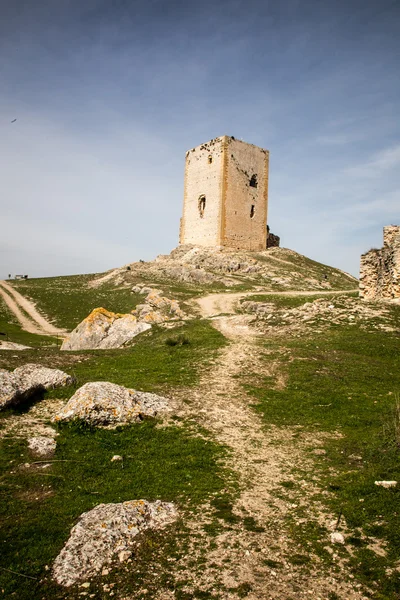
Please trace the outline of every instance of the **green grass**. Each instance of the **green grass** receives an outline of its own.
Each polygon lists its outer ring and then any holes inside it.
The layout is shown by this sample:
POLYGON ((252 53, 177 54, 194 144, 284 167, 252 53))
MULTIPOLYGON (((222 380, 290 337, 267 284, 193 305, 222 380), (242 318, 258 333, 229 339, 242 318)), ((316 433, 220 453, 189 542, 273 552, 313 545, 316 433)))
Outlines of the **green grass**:
MULTIPOLYGON (((63 352, 53 349, 42 349, 17 353, 3 352, 0 358, 0 367, 11 369, 29 362, 35 362, 46 366, 60 368, 76 377, 76 388, 89 381, 108 381, 131 388, 163 394, 167 394, 178 388, 189 388, 196 385, 201 374, 215 358, 219 349, 226 344, 225 338, 206 321, 188 321, 184 326, 179 328, 179 334, 171 335, 171 331, 156 327, 140 336, 140 341, 130 348, 110 350, 93 350, 74 352, 63 352), (168 343, 171 338, 185 341, 172 345, 168 343)), ((75 390, 72 386, 50 391, 48 396, 60 398, 69 398, 75 390)))
POLYGON ((50 468, 43 471, 32 465, 28 469, 21 466, 30 459, 24 441, 2 440, 0 457, 1 489, 0 559, 2 568, 15 571, 19 576, 4 570, 0 570, 0 588, 5 597, 15 597, 21 600, 39 598, 75 598, 75 591, 65 592, 52 582, 46 569, 59 553, 79 515, 99 504, 144 498, 148 500, 160 499, 177 503, 181 511, 196 506, 226 486, 225 474, 219 463, 224 453, 223 448, 201 437, 194 436, 181 427, 158 428, 153 421, 138 425, 110 430, 91 430, 74 426, 62 428, 58 438, 55 460, 50 468), (123 456, 123 462, 110 462, 114 453, 123 456))
MULTIPOLYGON (((375 480, 400 480, 400 434, 396 412, 396 398, 400 391, 400 369, 399 332, 367 332, 357 327, 340 326, 321 335, 314 335, 294 340, 285 340, 285 347, 290 350, 291 362, 282 363, 282 368, 288 372, 288 385, 282 390, 273 389, 273 380, 265 379, 265 384, 247 388, 256 398, 255 408, 262 416, 266 425, 301 426, 300 431, 328 432, 336 434, 325 442, 326 455, 316 458, 316 472, 323 488, 329 495, 320 497, 335 515, 342 513, 350 531, 361 532, 363 543, 354 545, 354 556, 351 560, 356 574, 364 582, 371 586, 376 581, 380 591, 376 597, 382 599, 395 599, 396 575, 388 576, 385 572, 385 567, 393 567, 400 554, 400 487, 388 490, 375 486, 375 480), (365 547, 377 537, 387 548, 387 558, 380 557, 365 547)), ((308 541, 313 540, 314 551, 321 551, 329 534, 311 521, 306 526, 294 528, 303 547, 307 547, 308 541)), ((393 322, 400 326, 400 308, 393 307, 393 322)), ((274 342, 278 353, 272 358, 279 360, 279 341, 268 342, 269 350, 274 342)), ((294 493, 288 486, 288 494, 294 493)))
POLYGON ((116 313, 127 313, 132 311, 138 303, 143 302, 144 296, 132 293, 129 288, 121 288, 115 289, 113 285, 107 284, 97 288, 89 288, 88 283, 95 278, 95 275, 77 275, 73 276, 31 279, 16 282, 12 282, 13 287, 23 295, 33 300, 41 311, 51 319, 57 326, 71 330, 77 326, 94 308, 103 307, 116 313))

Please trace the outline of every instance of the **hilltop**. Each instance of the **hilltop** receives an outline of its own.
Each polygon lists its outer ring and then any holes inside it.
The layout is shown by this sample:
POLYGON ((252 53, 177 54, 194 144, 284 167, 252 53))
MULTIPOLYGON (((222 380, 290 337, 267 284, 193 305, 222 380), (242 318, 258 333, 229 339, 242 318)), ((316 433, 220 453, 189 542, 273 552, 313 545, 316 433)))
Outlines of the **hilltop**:
MULTIPOLYGON (((399 364, 400 307, 359 300, 356 278, 281 247, 257 253, 182 246, 152 261, 130 263, 105 273, 12 282, 10 294, 28 319, 39 313, 43 329, 41 335, 23 330, 5 305, 0 302, 0 330, 8 332, 10 341, 28 345, 31 349, 0 352, 0 373, 33 363, 64 370, 76 383, 45 392, 25 404, 0 412, 1 477, 4 496, 0 535, 14 544, 3 543, 0 589, 23 600, 92 597, 117 600, 234 599, 264 600, 309 597, 333 600, 395 600, 399 581, 398 483, 386 488, 381 483, 400 481, 399 364), (135 507, 161 501, 178 517, 161 531, 152 528, 138 534, 132 543, 124 539, 118 555, 105 543, 109 562, 104 565, 100 549, 94 562, 103 566, 90 572, 90 551, 80 546, 79 582, 64 588, 68 570, 60 558, 72 528, 85 512, 114 510, 131 500, 135 507), (169 299, 180 306, 176 319, 153 324, 122 349, 60 351, 56 332, 70 331, 96 308, 127 314, 143 314, 147 297, 169 299), (56 425, 51 419, 65 412, 66 402, 79 404, 79 398, 92 382, 107 382, 105 390, 124 385, 121 394, 152 398, 155 393, 169 408, 168 412, 110 428, 95 427, 82 419, 56 425), (38 461, 26 440, 51 433, 55 454, 38 461)), ((96 537, 103 535, 99 523, 93 522, 96 537)), ((90 531, 81 535, 90 549, 90 531)))

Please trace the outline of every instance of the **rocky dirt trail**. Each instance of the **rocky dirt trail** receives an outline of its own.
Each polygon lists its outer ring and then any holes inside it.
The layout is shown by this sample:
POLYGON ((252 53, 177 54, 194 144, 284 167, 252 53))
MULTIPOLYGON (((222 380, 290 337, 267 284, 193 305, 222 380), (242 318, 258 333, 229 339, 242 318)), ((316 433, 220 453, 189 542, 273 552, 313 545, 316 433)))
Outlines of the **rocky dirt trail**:
MULTIPOLYGON (((272 377, 278 389, 285 384, 279 365, 261 358, 269 351, 259 344, 260 334, 251 328, 247 315, 213 317, 212 324, 228 338, 229 342, 211 369, 205 372, 197 389, 190 393, 190 403, 181 415, 194 420, 209 431, 217 441, 227 446, 230 453, 228 464, 237 474, 241 492, 233 510, 239 517, 252 518, 258 527, 245 529, 242 522, 230 524, 214 537, 200 571, 192 566, 189 559, 202 555, 210 540, 202 529, 210 517, 210 510, 199 511, 192 527, 191 546, 187 561, 181 560, 179 566, 179 578, 190 580, 192 589, 197 588, 222 599, 238 598, 245 589, 248 600, 310 598, 324 600, 328 598, 355 599, 364 598, 359 586, 350 583, 349 574, 337 558, 337 569, 329 574, 316 555, 309 564, 292 564, 291 556, 304 553, 304 548, 295 542, 289 533, 289 522, 297 507, 304 507, 309 519, 328 526, 326 545, 331 547, 330 532, 335 528, 335 516, 323 514, 323 508, 311 497, 318 488, 318 482, 301 480, 292 468, 313 471, 312 450, 322 445, 325 436, 306 433, 296 428, 264 427, 261 419, 251 407, 254 399, 246 394, 238 377, 244 374, 260 373, 272 377), (295 481, 297 491, 290 494, 282 493, 282 481, 295 481)), ((197 300, 203 316, 213 315, 215 310, 226 312, 233 310, 233 305, 243 294, 215 294, 197 300)), ((175 597, 164 590, 157 597, 161 599, 175 597)), ((330 550, 335 558, 335 547, 330 550)))
POLYGON ((42 315, 38 311, 33 303, 18 292, 9 284, 4 281, 0 281, 0 293, 5 303, 15 316, 24 330, 30 333, 41 335, 56 336, 63 336, 67 334, 66 330, 58 328, 53 325, 42 315))
POLYGON ((358 289, 350 290, 320 291, 311 291, 295 290, 282 292, 272 291, 259 287, 256 291, 232 293, 217 293, 198 298, 192 301, 192 305, 197 306, 203 318, 208 318, 222 314, 234 314, 236 311, 236 306, 242 298, 265 294, 271 296, 309 296, 309 297, 325 295, 340 295, 358 291, 358 289))

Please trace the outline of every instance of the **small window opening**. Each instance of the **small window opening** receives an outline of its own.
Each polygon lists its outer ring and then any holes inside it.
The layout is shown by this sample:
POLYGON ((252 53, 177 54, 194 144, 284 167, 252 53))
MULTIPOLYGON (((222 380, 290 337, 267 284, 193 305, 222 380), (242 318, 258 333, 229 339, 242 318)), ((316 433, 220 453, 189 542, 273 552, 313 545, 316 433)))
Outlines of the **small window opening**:
POLYGON ((258 183, 257 180, 257 175, 255 174, 253 174, 250 180, 250 186, 256 188, 257 188, 258 183))
POLYGON ((251 205, 250 216, 250 218, 253 218, 255 213, 255 205, 251 205))
POLYGON ((199 213, 201 218, 203 218, 206 205, 206 199, 205 195, 201 195, 199 198, 198 203, 198 207, 199 213))
POLYGON ((208 164, 212 164, 213 159, 212 155, 209 155, 208 158, 208 164))

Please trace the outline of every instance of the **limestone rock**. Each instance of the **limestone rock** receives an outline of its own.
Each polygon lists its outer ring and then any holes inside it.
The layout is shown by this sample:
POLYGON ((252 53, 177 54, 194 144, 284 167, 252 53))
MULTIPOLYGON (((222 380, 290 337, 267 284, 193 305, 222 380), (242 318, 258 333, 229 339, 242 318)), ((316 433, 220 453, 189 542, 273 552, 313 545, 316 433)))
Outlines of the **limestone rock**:
POLYGON ((51 455, 55 452, 56 446, 56 442, 54 438, 48 437, 34 437, 28 439, 28 446, 31 451, 35 454, 39 456, 47 456, 51 455))
POLYGON ((14 375, 22 379, 25 385, 34 387, 36 386, 40 386, 47 390, 70 385, 74 382, 74 378, 61 370, 44 367, 41 365, 30 363, 14 369, 14 375))
POLYGON ((138 421, 147 416, 154 417, 160 412, 165 412, 169 410, 167 399, 151 393, 140 392, 107 382, 90 382, 79 388, 62 409, 54 418, 54 422, 64 422, 76 419, 81 419, 89 424, 96 426, 102 426, 122 424, 138 421))
POLYGON ((0 350, 13 350, 18 351, 30 349, 32 348, 30 347, 12 342, 6 341, 1 341, 0 339, 0 350))
POLYGON ((133 500, 127 502, 112 504, 101 504, 89 511, 82 514, 78 522, 72 529, 68 540, 53 564, 52 576, 58 584, 68 587, 78 582, 94 576, 100 573, 103 567, 117 557, 123 556, 125 560, 131 550, 133 540, 138 533, 150 528, 160 529, 173 522, 177 517, 177 512, 174 504, 159 501, 151 502, 144 500, 133 500))
POLYGON ((343 535, 341 533, 337 532, 333 532, 330 537, 331 543, 338 544, 343 544, 345 543, 345 539, 343 535))
POLYGON ((163 323, 167 321, 182 320, 186 318, 185 313, 180 308, 179 304, 176 300, 165 297, 157 290, 151 290, 145 300, 145 304, 137 305, 136 310, 133 312, 141 322, 150 323, 163 323))
POLYGON ((108 311, 103 308, 96 308, 80 323, 64 341, 60 350, 106 349, 107 348, 118 348, 123 346, 137 335, 147 330, 152 326, 147 323, 140 323, 136 317, 131 314, 119 314, 108 311))
POLYGON ((47 368, 40 365, 32 364, 28 364, 14 370, 14 372, 9 372, 4 370, 0 370, 0 409, 20 403, 39 392, 53 388, 60 387, 72 384, 74 380, 72 377, 60 370, 47 368))
POLYGON ((389 480, 387 481, 375 481, 375 485, 380 486, 378 487, 383 487, 387 489, 392 488, 397 486, 397 481, 393 480, 389 480))

